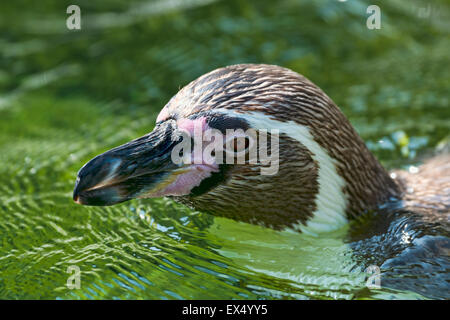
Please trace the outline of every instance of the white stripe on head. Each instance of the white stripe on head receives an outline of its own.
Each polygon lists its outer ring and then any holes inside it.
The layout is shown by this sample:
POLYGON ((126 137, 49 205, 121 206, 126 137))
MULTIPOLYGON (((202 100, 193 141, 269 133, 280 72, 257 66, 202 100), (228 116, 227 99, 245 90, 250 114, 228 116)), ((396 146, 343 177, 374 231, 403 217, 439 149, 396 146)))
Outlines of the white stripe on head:
POLYGON ((239 113, 232 110, 222 109, 214 109, 214 112, 231 115, 245 119, 253 129, 278 129, 281 135, 283 133, 298 141, 308 149, 312 153, 312 157, 318 164, 318 183, 319 191, 315 198, 316 209, 313 213, 313 217, 307 221, 307 225, 297 224, 294 228, 307 234, 316 235, 321 232, 327 232, 338 229, 347 223, 345 212, 347 205, 347 199, 343 192, 345 181, 337 172, 335 164, 336 160, 330 157, 327 151, 320 146, 313 138, 308 127, 291 121, 284 122, 273 119, 270 115, 255 111, 244 113, 239 113))

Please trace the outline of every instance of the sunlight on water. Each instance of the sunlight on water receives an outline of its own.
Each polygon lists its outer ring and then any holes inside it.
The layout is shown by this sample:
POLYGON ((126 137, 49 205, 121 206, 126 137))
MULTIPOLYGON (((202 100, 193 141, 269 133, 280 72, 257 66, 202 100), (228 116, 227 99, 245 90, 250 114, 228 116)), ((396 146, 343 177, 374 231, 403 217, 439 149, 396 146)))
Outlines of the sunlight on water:
POLYGON ((217 251, 224 257, 230 258, 233 262, 257 273, 268 275, 276 279, 287 280, 293 288, 307 297, 352 298, 352 293, 346 289, 365 286, 365 274, 359 270, 350 271, 354 266, 351 256, 351 251, 349 246, 343 242, 346 229, 327 234, 320 238, 288 232, 278 232, 255 226, 242 223, 237 223, 224 219, 216 219, 215 224, 210 228, 210 232, 220 239, 221 246, 217 251))

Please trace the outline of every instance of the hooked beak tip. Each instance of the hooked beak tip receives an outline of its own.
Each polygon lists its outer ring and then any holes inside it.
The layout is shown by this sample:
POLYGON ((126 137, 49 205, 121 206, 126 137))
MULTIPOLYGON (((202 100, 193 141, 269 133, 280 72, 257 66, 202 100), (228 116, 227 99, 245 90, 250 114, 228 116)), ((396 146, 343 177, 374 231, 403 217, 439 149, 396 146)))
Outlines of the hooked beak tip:
POLYGON ((73 198, 74 202, 78 204, 82 204, 79 199, 79 196, 78 195, 74 195, 73 198))
POLYGON ((169 123, 158 127, 147 135, 105 152, 92 159, 79 170, 73 194, 73 202, 83 205, 105 206, 120 203, 134 198, 143 191, 158 183, 169 169, 176 167, 171 160, 171 150, 177 142, 172 140, 173 124, 169 123))

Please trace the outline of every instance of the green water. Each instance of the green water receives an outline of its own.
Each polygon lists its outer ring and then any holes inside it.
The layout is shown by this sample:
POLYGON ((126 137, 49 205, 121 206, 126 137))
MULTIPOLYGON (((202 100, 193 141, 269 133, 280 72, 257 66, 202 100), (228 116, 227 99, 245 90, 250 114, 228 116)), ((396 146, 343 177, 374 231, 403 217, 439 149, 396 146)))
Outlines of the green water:
POLYGON ((364 264, 356 258, 345 236, 347 228, 317 238, 274 231, 192 211, 167 199, 135 200, 111 207, 85 207, 72 203, 72 191, 78 169, 93 156, 152 130, 157 113, 178 89, 202 74, 218 67, 236 63, 265 63, 282 65, 305 75, 318 85, 338 104, 379 159, 387 168, 403 168, 419 162, 449 141, 450 6, 447 1, 296 1, 83 1, 75 2, 81 7, 82 29, 69 31, 65 24, 67 6, 73 2, 55 0, 35 2, 3 1, 0 7, 0 299, 325 299, 430 298, 426 293, 383 287, 375 291, 365 288, 364 264), (366 29, 366 9, 369 4, 378 4, 383 12, 381 30, 366 29), (69 266, 77 266, 81 273, 80 289, 67 287, 69 266))

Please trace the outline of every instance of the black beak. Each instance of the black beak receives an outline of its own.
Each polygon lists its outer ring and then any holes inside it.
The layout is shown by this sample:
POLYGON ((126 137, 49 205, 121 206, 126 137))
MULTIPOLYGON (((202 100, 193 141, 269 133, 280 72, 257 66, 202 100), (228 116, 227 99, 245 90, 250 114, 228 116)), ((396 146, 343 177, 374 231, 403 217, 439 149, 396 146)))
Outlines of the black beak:
POLYGON ((180 167, 171 161, 171 152, 174 146, 180 141, 174 134, 174 121, 167 121, 156 126, 154 130, 148 134, 125 144, 110 150, 92 159, 80 169, 73 194, 73 200, 79 204, 105 206, 120 203, 136 197, 152 189, 166 179, 171 171, 180 167))

